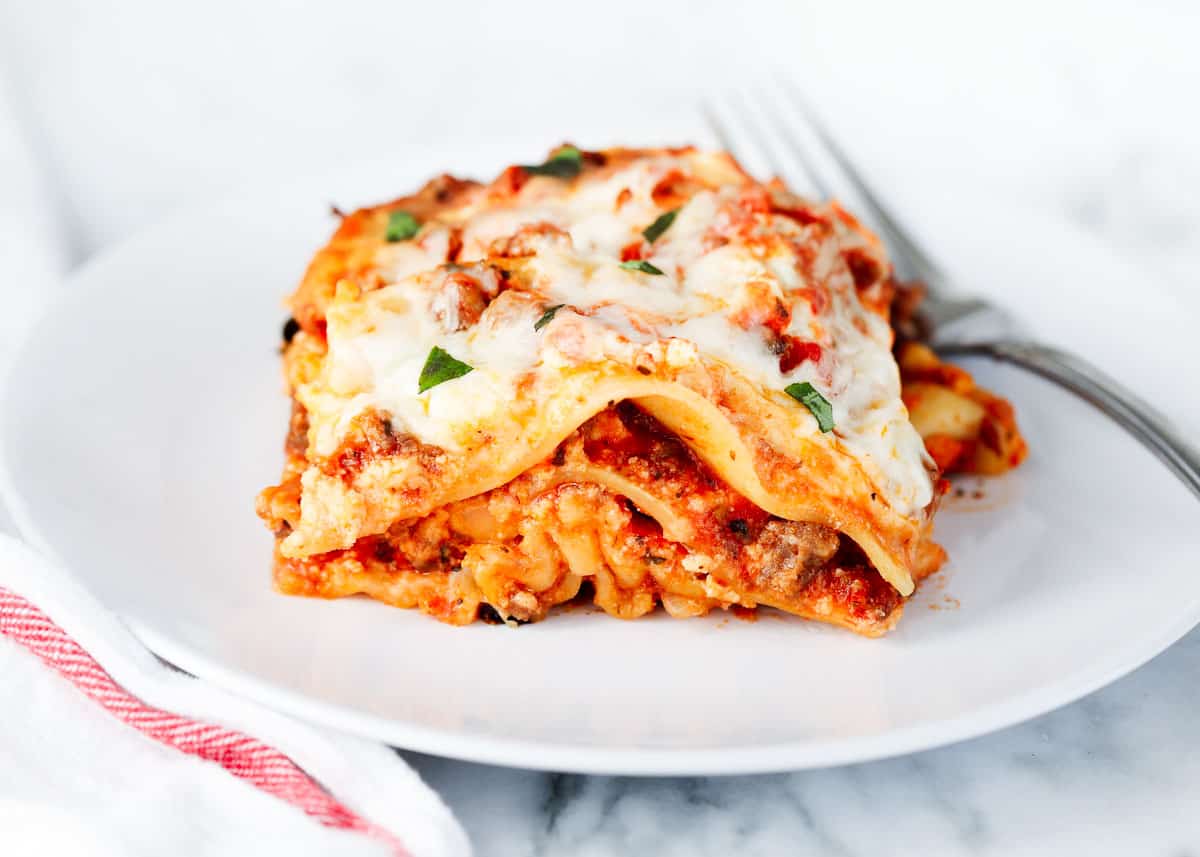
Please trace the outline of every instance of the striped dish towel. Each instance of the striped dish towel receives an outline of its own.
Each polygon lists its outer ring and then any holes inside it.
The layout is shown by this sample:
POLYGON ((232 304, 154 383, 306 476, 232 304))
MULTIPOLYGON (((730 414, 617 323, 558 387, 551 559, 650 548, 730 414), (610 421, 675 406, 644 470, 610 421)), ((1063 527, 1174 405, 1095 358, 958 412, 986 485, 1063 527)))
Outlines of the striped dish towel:
POLYGON ((0 535, 0 826, 4 855, 64 853, 93 855, 192 854, 407 855, 414 857, 458 857, 471 853, 465 835, 444 804, 394 752, 381 745, 305 725, 214 688, 159 661, 69 575, 12 538, 0 535))

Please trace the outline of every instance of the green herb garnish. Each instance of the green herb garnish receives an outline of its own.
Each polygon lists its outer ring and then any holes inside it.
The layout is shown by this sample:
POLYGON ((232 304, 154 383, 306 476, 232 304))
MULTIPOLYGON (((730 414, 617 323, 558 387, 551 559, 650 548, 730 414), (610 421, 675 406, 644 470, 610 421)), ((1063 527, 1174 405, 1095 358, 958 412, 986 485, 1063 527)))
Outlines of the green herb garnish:
POLYGON ((547 308, 541 317, 534 323, 534 330, 539 331, 551 322, 558 310, 565 306, 560 304, 547 308))
POLYGON ((672 224, 678 213, 678 209, 667 212, 661 215, 649 226, 642 233, 647 242, 652 243, 656 241, 672 224))
POLYGON ((422 393, 431 388, 445 382, 460 377, 473 371, 473 367, 456 359, 440 347, 434 346, 430 352, 420 374, 418 384, 418 393, 422 393))
POLYGON ((824 433, 830 431, 834 426, 832 408, 829 402, 808 382, 792 383, 785 388, 785 392, 793 398, 805 405, 817 421, 820 431, 824 433))
POLYGON ((558 178, 572 178, 578 175, 582 169, 582 153, 575 146, 564 146, 557 151, 545 162, 539 165, 525 165, 521 168, 531 175, 551 176, 558 178))
POLYGON ((420 223, 411 213, 401 210, 390 212, 385 235, 387 242, 397 242, 410 239, 416 235, 420 229, 420 223))
POLYGON ((620 267, 626 270, 636 271, 653 275, 664 275, 663 271, 645 260, 631 260, 620 263, 620 267))

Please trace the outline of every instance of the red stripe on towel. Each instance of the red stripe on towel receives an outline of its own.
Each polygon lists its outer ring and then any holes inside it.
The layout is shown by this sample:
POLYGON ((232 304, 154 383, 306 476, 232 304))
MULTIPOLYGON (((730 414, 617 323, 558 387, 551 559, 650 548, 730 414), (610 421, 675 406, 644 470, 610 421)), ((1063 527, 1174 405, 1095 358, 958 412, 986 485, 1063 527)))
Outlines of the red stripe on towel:
POLYGON ((127 692, 78 644, 34 605, 6 588, 0 586, 0 633, 26 648, 119 719, 148 736, 188 754, 219 764, 229 773, 294 806, 328 827, 364 833, 387 843, 398 857, 412 857, 396 836, 361 817, 341 803, 280 751, 238 731, 191 719, 149 706, 127 692))

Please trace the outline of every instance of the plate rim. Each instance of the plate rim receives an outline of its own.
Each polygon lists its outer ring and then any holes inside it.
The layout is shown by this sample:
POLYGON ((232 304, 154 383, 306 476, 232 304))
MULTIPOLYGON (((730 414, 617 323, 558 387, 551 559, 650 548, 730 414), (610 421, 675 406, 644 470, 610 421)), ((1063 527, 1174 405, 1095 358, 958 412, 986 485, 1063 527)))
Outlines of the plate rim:
MULTIPOLYGON (((1021 724, 1078 701, 1133 672, 1170 647, 1200 622, 1200 604, 1189 614, 1140 647, 1133 647, 1121 661, 1077 675, 1074 682, 1058 682, 1050 689, 1034 689, 982 710, 869 736, 703 749, 612 748, 540 743, 521 739, 464 735, 455 731, 415 725, 350 709, 344 705, 319 701, 253 676, 242 677, 198 654, 190 662, 203 672, 187 671, 276 711, 373 740, 379 740, 395 748, 470 762, 541 771, 616 776, 735 776, 827 768, 878 761, 953 745, 1021 724)), ((181 667, 173 655, 189 658, 190 646, 179 646, 136 622, 126 621, 136 635, 152 652, 181 667)))
MULTIPOLYGON (((361 711, 345 704, 320 700, 247 671, 219 663, 198 648, 172 639, 133 619, 118 615, 139 641, 151 651, 201 679, 287 715, 408 750, 472 762, 534 770, 634 776, 737 775, 832 767, 881 760, 954 744, 1021 724, 1081 699, 1131 673, 1170 647, 1200 622, 1199 601, 1192 609, 1122 647, 1119 656, 1046 687, 1034 688, 979 710, 870 735, 712 748, 611 747, 539 742, 518 738, 465 734, 454 729, 426 726, 361 711)), ((203 204, 186 207, 110 246, 67 275, 62 289, 17 341, 0 379, 0 414, 10 400, 30 344, 82 290, 103 291, 107 281, 94 272, 119 261, 123 255, 179 222, 211 214, 261 194, 265 188, 253 187, 203 204)), ((22 539, 60 565, 65 565, 51 538, 36 523, 13 477, 7 418, 0 422, 0 496, 22 539)), ((1075 233, 1078 238, 1104 247, 1089 236, 1010 200, 1008 207, 1075 233)), ((90 592, 89 580, 68 569, 68 573, 90 592)))

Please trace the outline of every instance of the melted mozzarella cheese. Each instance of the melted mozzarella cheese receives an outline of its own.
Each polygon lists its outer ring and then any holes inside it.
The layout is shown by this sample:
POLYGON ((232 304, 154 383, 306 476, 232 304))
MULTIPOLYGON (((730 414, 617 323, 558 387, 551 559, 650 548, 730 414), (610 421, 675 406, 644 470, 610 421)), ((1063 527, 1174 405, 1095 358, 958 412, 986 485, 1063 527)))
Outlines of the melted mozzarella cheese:
POLYGON ((432 271, 445 260, 444 227, 427 223, 419 240, 382 248, 380 266, 393 284, 363 296, 344 310, 330 307, 328 332, 331 387, 347 398, 337 421, 316 440, 319 453, 331 450, 355 414, 369 406, 388 412, 398 428, 452 451, 469 447, 488 416, 510 406, 522 383, 552 384, 554 375, 579 364, 607 360, 630 364, 641 350, 653 346, 677 360, 705 358, 725 364, 775 399, 792 382, 809 381, 832 405, 836 431, 824 436, 802 406, 797 405, 797 429, 822 442, 839 444, 858 460, 892 507, 909 515, 927 505, 934 496, 924 446, 901 401, 898 369, 890 351, 891 330, 885 321, 861 306, 848 271, 838 268, 838 239, 827 234, 805 263, 796 249, 801 227, 777 215, 765 221, 766 244, 726 229, 740 186, 713 154, 645 157, 600 179, 570 183, 543 177, 531 179, 514 200, 489 207, 486 200, 452 214, 462 230, 464 262, 486 258, 489 246, 530 224, 550 224, 570 236, 534 234, 526 242, 537 251, 525 263, 530 283, 523 292, 501 292, 472 324, 464 325, 432 271), (621 253, 663 210, 652 199, 655 184, 674 171, 697 176, 729 176, 727 184, 693 194, 647 257, 664 275, 656 276, 620 268, 621 253), (819 343, 824 356, 783 373, 760 325, 746 325, 745 316, 777 298, 792 307, 788 334, 819 343), (470 373, 418 394, 418 376, 434 345, 474 368, 470 373), (829 299, 819 313, 797 290, 814 285, 806 277, 819 280, 829 299), (533 327, 545 306, 566 305, 541 332, 533 327))

